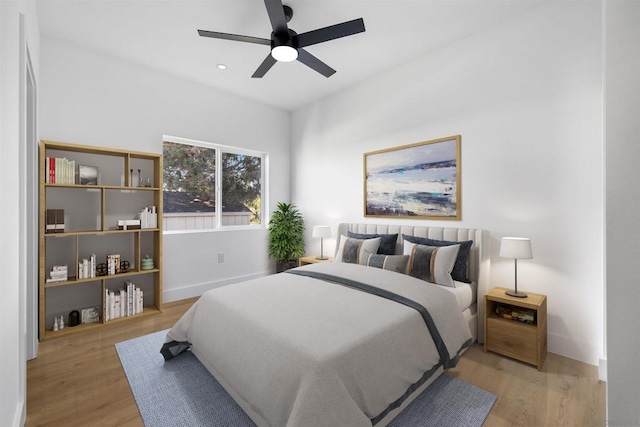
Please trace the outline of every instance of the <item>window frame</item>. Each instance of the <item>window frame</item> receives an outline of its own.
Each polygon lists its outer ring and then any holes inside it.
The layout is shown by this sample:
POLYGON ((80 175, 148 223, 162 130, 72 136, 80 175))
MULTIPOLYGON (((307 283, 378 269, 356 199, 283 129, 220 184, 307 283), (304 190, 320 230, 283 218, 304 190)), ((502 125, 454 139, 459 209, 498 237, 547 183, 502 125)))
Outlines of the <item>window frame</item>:
MULTIPOLYGON (((215 150, 215 201, 216 205, 214 227, 205 229, 171 230, 163 230, 163 234, 179 234, 212 232, 234 230, 248 230, 267 229, 266 223, 268 218, 265 212, 268 202, 268 175, 269 154, 265 152, 222 144, 167 135, 163 135, 163 153, 165 142, 196 146, 215 150), (217 208, 223 200, 222 187, 222 157, 223 153, 256 157, 261 158, 260 197, 260 224, 236 225, 222 225, 222 209, 217 208)), ((165 165, 163 161, 163 174, 165 165)))

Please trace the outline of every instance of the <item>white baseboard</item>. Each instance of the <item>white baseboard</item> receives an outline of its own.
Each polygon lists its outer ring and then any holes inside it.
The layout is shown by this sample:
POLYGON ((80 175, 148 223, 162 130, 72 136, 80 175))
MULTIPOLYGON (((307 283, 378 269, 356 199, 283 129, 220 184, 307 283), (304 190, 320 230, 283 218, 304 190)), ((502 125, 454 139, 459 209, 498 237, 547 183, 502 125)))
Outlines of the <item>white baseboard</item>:
POLYGON ((25 402, 27 402, 23 399, 21 399, 18 403, 16 407, 16 411, 14 417, 13 426, 16 427, 21 427, 25 425, 26 423, 26 416, 27 414, 25 402))
POLYGON ((602 349, 596 346, 592 343, 573 339, 574 338, 548 332, 548 351, 557 354, 592 365, 598 366, 599 361, 599 357, 602 353, 602 349))
POLYGON ((599 361, 598 371, 599 375, 599 380, 606 382, 607 380, 607 360, 605 359, 600 358, 599 361))
POLYGON ((262 272, 249 275, 233 277, 216 281, 197 284, 184 287, 177 289, 163 290, 163 302, 166 303, 180 300, 199 296, 208 290, 260 277, 270 274, 269 272, 262 272))

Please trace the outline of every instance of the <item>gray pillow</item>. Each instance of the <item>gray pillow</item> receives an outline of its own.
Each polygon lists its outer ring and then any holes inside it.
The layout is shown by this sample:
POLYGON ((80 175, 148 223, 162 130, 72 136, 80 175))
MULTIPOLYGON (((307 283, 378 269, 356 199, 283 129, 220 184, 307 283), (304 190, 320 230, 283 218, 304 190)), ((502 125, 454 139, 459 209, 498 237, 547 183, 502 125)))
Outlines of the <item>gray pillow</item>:
POLYGON ((334 262, 354 263, 356 264, 361 263, 361 260, 371 254, 375 254, 378 248, 380 242, 380 238, 370 239, 361 239, 349 238, 341 234, 338 250, 334 259, 334 262))
POLYGON ((404 245, 404 254, 410 256, 408 261, 407 274, 414 277, 433 283, 449 287, 455 287, 451 272, 461 245, 434 247, 412 243, 405 240, 404 245))
POLYGON ((471 283, 468 277, 468 260, 473 242, 472 240, 459 242, 438 240, 428 238, 424 238, 406 235, 402 235, 403 240, 423 245, 440 247, 441 246, 450 246, 459 244, 460 248, 453 270, 451 274, 454 280, 466 283, 471 283))
POLYGON ((368 239, 380 237, 381 239, 380 244, 376 254, 395 255, 398 233, 394 234, 361 234, 355 233, 348 231, 347 237, 359 239, 368 239))
POLYGON ((362 264, 369 266, 397 272, 400 273, 406 273, 407 263, 409 259, 409 255, 391 255, 371 254, 361 261, 361 265, 362 264))

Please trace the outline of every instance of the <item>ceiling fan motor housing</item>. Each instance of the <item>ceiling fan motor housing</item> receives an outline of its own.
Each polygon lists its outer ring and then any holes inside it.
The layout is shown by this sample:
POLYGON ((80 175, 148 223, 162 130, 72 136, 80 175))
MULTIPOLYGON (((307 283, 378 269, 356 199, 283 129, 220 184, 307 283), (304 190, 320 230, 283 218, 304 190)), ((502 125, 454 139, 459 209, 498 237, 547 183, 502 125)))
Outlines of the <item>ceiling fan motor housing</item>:
POLYGON ((292 30, 288 30, 289 34, 287 36, 283 34, 277 35, 279 34, 272 33, 271 38, 271 49, 272 49, 278 46, 288 46, 293 48, 298 49, 298 42, 297 33, 292 30))

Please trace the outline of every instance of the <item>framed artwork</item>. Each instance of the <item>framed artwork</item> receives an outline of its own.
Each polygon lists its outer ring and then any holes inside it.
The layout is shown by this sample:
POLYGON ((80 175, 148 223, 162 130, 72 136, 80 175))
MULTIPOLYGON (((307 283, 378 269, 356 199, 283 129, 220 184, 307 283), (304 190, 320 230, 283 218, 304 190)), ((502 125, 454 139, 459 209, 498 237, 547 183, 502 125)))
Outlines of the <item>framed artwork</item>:
POLYGON ((460 180, 460 145, 461 137, 459 135, 365 153, 364 154, 364 217, 388 217, 422 219, 438 219, 457 220, 461 219, 460 180))
POLYGON ((93 166, 78 165, 79 183, 81 185, 97 185, 98 181, 98 168, 93 166))

